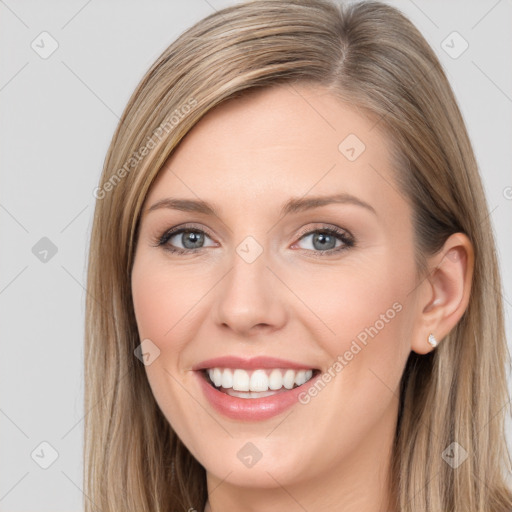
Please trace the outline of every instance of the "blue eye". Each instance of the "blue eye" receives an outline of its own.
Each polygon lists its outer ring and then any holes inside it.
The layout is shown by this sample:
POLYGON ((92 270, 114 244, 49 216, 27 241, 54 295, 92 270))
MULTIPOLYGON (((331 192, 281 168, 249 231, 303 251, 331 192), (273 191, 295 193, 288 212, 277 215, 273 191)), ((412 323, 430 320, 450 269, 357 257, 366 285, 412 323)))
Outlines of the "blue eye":
POLYGON ((319 229, 309 231, 301 237, 299 241, 312 236, 311 242, 312 250, 321 256, 338 252, 354 246, 354 238, 345 231, 330 227, 326 227, 319 229))
MULTIPOLYGON (((330 226, 326 226, 321 228, 304 232, 300 235, 299 242, 313 235, 311 243, 312 249, 303 249, 317 256, 322 256, 340 252, 354 246, 356 241, 348 231, 330 226)), ((194 253, 208 247, 204 245, 206 239, 212 239, 203 229, 187 226, 178 229, 174 228, 167 231, 157 238, 155 246, 162 246, 165 250, 175 254, 189 254, 194 253), (171 242, 175 238, 183 247, 177 247, 171 242)), ((213 243, 209 246, 214 246, 217 244, 213 243)))
POLYGON ((158 246, 165 246, 165 249, 173 253, 179 254, 192 253, 204 248, 200 245, 204 243, 205 236, 209 238, 207 234, 202 230, 188 227, 179 229, 166 231, 158 240, 158 246), (173 246, 170 242, 176 236, 183 246, 182 248, 173 246))

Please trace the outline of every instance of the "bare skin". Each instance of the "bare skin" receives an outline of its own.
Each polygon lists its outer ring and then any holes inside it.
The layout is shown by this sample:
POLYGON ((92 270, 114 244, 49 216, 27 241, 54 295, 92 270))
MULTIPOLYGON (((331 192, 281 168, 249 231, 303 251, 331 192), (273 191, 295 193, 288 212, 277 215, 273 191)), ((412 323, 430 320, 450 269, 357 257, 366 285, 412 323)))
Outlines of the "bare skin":
POLYGON ((399 383, 410 350, 423 354, 433 349, 426 341, 432 331, 440 341, 456 324, 468 304, 473 258, 471 244, 463 234, 451 235, 442 250, 428 261, 433 273, 419 282, 416 275, 411 208, 396 184, 387 141, 374 122, 320 87, 293 85, 264 90, 225 103, 204 117, 183 141, 160 174, 146 198, 132 276, 133 298, 140 339, 150 338, 161 354, 145 369, 156 401, 179 437, 206 470, 209 496, 205 512, 266 511, 392 512, 392 495, 388 485, 390 459, 397 418, 399 383), (283 413, 263 421, 236 421, 214 410, 205 397, 191 368, 203 360, 224 355, 279 357, 308 363, 311 367, 336 374, 308 403, 297 403, 283 413), (290 199, 332 195, 347 194, 353 199, 280 215, 281 206, 290 199), (215 206, 217 215, 163 208, 147 211, 152 205, 168 197, 207 201, 215 206), (205 232, 201 249, 192 253, 183 234, 174 235, 159 247, 155 243, 168 229, 185 225, 196 233, 205 232), (262 455, 259 462, 247 468, 236 455, 247 442, 253 443, 262 455), (250 235, 263 251, 249 264, 236 249, 250 235), (327 244, 314 239, 327 228, 338 228, 345 238, 330 237, 327 244), (349 360, 344 356, 365 331, 368 339, 349 360), (339 149, 339 144, 351 133, 366 145, 362 153, 353 138, 339 149), (346 361, 341 370, 331 370, 340 356, 346 361), (190 251, 186 255, 168 252, 169 246, 190 251))

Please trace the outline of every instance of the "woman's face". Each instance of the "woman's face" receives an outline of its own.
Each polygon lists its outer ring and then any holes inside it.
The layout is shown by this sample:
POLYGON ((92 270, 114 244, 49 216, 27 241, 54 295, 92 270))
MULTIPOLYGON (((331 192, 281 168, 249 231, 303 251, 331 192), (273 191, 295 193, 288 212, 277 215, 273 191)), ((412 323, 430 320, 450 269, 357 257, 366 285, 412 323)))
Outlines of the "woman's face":
POLYGON ((320 87, 298 85, 261 90, 223 104, 205 116, 179 145, 152 187, 144 205, 132 277, 133 299, 140 338, 150 355, 145 369, 155 400, 179 437, 214 480, 247 487, 291 487, 336 477, 350 479, 364 473, 380 471, 390 453, 398 408, 399 382, 411 348, 410 337, 415 325, 416 272, 410 206, 398 191, 388 145, 375 120, 367 118, 320 87))

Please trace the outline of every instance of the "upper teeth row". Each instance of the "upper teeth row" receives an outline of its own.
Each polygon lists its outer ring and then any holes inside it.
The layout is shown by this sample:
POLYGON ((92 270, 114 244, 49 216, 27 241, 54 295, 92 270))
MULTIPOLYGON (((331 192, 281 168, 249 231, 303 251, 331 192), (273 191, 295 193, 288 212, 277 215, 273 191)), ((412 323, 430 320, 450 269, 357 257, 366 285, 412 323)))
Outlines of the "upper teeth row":
POLYGON ((279 390, 284 386, 287 389, 292 389, 295 385, 299 386, 310 380, 313 374, 313 370, 273 369, 270 371, 262 369, 254 370, 251 374, 243 369, 215 368, 209 368, 208 375, 216 387, 231 388, 237 391, 257 391, 279 390))

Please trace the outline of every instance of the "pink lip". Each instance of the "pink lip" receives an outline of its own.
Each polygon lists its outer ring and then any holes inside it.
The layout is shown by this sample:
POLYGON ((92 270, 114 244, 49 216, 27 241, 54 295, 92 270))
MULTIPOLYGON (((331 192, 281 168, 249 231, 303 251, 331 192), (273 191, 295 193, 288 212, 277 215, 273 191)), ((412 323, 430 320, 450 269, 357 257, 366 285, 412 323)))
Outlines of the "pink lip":
MULTIPOLYGON (((206 398, 212 407, 218 412, 229 418, 240 421, 260 421, 268 419, 281 413, 299 402, 299 396, 303 393, 307 393, 308 388, 313 385, 320 376, 321 378, 321 372, 304 384, 293 389, 277 393, 271 396, 261 398, 249 399, 234 397, 220 391, 209 383, 203 370, 198 370, 193 373, 198 377, 200 385, 206 398)), ((226 364, 219 367, 230 367, 230 364, 226 364)), ((304 366, 299 366, 299 368, 304 368, 304 366)))
POLYGON ((232 368, 249 369, 284 368, 289 368, 298 370, 303 369, 308 369, 313 368, 307 364, 303 364, 278 358, 273 358, 264 356, 260 356, 252 358, 243 358, 235 356, 224 356, 203 361, 192 368, 194 370, 201 370, 209 368, 232 368))

